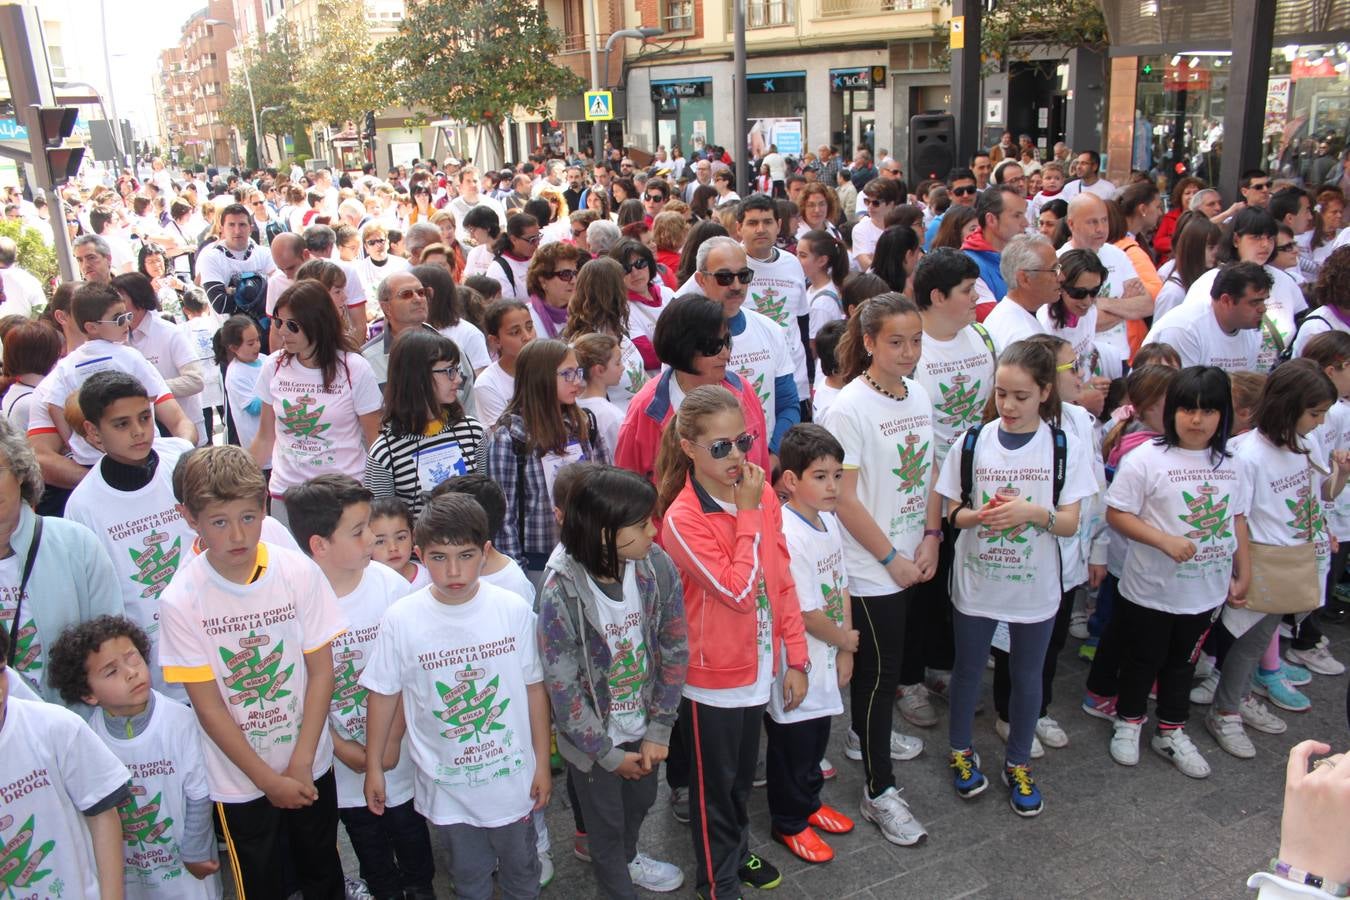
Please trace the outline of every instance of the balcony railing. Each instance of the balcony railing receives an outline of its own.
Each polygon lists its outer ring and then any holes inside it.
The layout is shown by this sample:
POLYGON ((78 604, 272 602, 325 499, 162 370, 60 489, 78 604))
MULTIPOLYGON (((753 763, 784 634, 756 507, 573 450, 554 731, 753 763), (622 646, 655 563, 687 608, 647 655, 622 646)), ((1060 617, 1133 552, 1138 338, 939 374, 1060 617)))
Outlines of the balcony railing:
POLYGON ((832 18, 874 15, 893 12, 917 11, 935 9, 939 4, 939 0, 816 0, 817 18, 832 18))
POLYGON ((749 0, 746 7, 746 28, 764 28, 788 25, 794 23, 797 0, 749 0))
MULTIPOLYGON (((590 46, 590 37, 588 33, 580 33, 568 34, 563 36, 561 53, 574 53, 589 52, 590 46)), ((597 46, 601 53, 611 33, 602 32, 597 37, 598 42, 597 46)))

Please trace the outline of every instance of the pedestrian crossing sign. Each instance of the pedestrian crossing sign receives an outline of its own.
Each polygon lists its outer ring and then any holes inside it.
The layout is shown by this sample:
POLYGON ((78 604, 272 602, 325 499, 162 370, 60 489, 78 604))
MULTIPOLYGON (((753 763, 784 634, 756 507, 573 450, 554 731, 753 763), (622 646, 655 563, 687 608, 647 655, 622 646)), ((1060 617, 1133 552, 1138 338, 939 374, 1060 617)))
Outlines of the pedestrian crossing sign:
POLYGON ((584 95, 585 111, 585 117, 587 121, 608 121, 614 119, 612 94, 609 90, 586 91, 584 95))

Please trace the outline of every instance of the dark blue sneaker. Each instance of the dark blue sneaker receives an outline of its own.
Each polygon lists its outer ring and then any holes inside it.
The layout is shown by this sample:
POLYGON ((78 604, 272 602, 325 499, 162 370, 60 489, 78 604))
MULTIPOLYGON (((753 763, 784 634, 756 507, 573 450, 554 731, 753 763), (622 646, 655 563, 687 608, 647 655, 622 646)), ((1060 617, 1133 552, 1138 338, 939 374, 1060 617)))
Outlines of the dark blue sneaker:
POLYGON ((1027 766, 1023 765, 1005 766, 1003 773, 1003 781, 1010 789, 1010 806, 1017 815, 1024 817, 1033 817, 1039 815, 1043 808, 1042 796, 1027 766))
POLYGON ((979 771, 979 757, 971 748, 963 751, 953 749, 950 754, 949 767, 952 771, 953 786, 960 797, 969 799, 983 792, 988 786, 987 778, 979 771))

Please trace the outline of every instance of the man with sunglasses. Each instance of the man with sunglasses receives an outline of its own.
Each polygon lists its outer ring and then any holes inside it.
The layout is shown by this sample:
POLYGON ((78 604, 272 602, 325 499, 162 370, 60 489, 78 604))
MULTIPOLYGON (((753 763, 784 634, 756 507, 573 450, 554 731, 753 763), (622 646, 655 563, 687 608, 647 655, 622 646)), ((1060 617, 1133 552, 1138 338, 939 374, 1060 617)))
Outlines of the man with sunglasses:
POLYGON ((788 343, 796 338, 785 328, 766 316, 745 307, 748 289, 756 275, 749 265, 745 248, 729 236, 716 236, 701 244, 696 257, 695 281, 699 292, 722 305, 732 340, 728 369, 747 382, 759 398, 770 434, 769 449, 775 463, 780 440, 788 428, 802 420, 795 377, 796 370, 788 343))
MULTIPOLYGON (((377 299, 385 324, 383 332, 365 343, 360 352, 370 365, 383 391, 388 375, 388 360, 393 344, 403 333, 420 329, 436 331, 427 321, 430 296, 428 291, 411 271, 393 272, 383 279, 377 287, 377 299)), ((461 404, 469 415, 473 415, 475 410, 472 404, 473 368, 466 354, 461 354, 460 368, 462 377, 458 393, 461 404)))
POLYGON ((1239 192, 1244 202, 1250 207, 1267 208, 1271 199, 1272 180, 1270 176, 1265 170, 1253 169, 1243 173, 1239 182, 1239 192))
POLYGON ((645 214, 645 221, 648 227, 652 225, 654 218, 662 212, 670 197, 671 192, 670 185, 663 178, 650 178, 641 192, 645 214))

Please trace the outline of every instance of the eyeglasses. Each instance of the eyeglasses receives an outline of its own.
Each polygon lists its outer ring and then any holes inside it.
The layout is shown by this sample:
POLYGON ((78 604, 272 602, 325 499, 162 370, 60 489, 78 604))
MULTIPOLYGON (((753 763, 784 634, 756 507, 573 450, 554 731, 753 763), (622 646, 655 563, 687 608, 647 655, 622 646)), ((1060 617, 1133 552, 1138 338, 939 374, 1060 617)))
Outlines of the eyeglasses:
POLYGON ((743 285, 750 283, 754 277, 754 271, 748 267, 735 271, 720 270, 716 272, 704 272, 704 274, 712 277, 719 286, 728 287, 734 282, 738 282, 743 285))
POLYGON ((701 355, 711 357, 718 356, 722 351, 731 347, 732 343, 732 338, 730 334, 726 334, 701 344, 697 348, 697 352, 701 355))
POLYGON ((457 366, 447 366, 442 368, 435 368, 431 369, 431 375, 442 375, 452 382, 463 381, 463 374, 457 366))
POLYGON ((740 451, 742 455, 747 454, 753 446, 755 437, 746 431, 733 440, 729 440, 724 438, 716 440, 708 445, 694 443, 694 445, 706 450, 711 458, 717 460, 726 458, 734 447, 740 451))
POLYGON ((1080 371, 1081 365, 1079 358, 1075 358, 1075 360, 1067 363, 1060 364, 1056 366, 1056 373, 1070 372, 1076 374, 1080 371))
POLYGON ((387 240, 384 238, 373 238, 367 240, 364 242, 366 246, 381 246, 386 244, 387 240))
POLYGON ((869 207, 877 207, 888 204, 890 202, 868 197, 864 199, 864 204, 869 207))
POLYGON ((265 206, 265 201, 253 201, 251 206, 258 207, 265 206))
POLYGON ((1053 267, 1045 268, 1031 268, 1024 270, 1030 272, 1052 273, 1059 276, 1062 272, 1062 265, 1057 263, 1053 267))
POLYGON ((586 232, 586 228, 575 228, 571 229, 571 233, 574 238, 582 237, 586 232))
POLYGON ((1065 285, 1061 288, 1070 298, 1077 300, 1081 300, 1099 296, 1103 287, 1102 284, 1095 288, 1088 288, 1065 285))
POLYGON ((1265 183, 1253 183, 1249 185, 1249 190, 1262 191, 1266 191, 1270 189, 1270 182, 1265 183))
POLYGON ((902 170, 898 168, 893 169, 889 168, 884 171, 888 174, 894 175, 898 175, 902 174, 902 170))
POLYGON ((557 370, 557 375, 569 384, 583 383, 585 379, 585 369, 579 366, 574 368, 557 370))
POLYGON ((542 234, 538 232, 527 236, 523 235, 517 239, 533 244, 539 244, 542 238, 542 234))
POLYGON ((284 327, 293 334, 299 334, 301 331, 301 326, 299 322, 295 320, 284 319, 278 316, 272 316, 271 320, 274 326, 278 328, 284 327))
POLYGON ((125 327, 130 324, 133 318, 133 313, 129 312, 124 312, 109 320, 96 320, 97 324, 105 324, 114 325, 118 327, 125 327))
POLYGON ((623 267, 626 274, 630 273, 635 269, 644 271, 648 269, 648 260, 644 257, 640 256, 631 259, 623 263, 623 267))
POLYGON ((1289 252, 1295 250, 1297 246, 1296 242, 1291 241, 1286 243, 1275 245, 1275 251, 1280 253, 1289 252))
POLYGON ((398 291, 395 295, 395 299, 406 301, 416 298, 423 299, 427 297, 427 290, 423 288, 414 289, 409 288, 398 291))
POLYGON ((965 196, 977 194, 977 188, 972 185, 970 186, 956 187, 950 188, 950 193, 955 196, 965 196))
POLYGON ((555 277, 564 282, 569 283, 573 281, 577 274, 577 269, 562 269, 541 273, 542 277, 546 279, 555 277))

